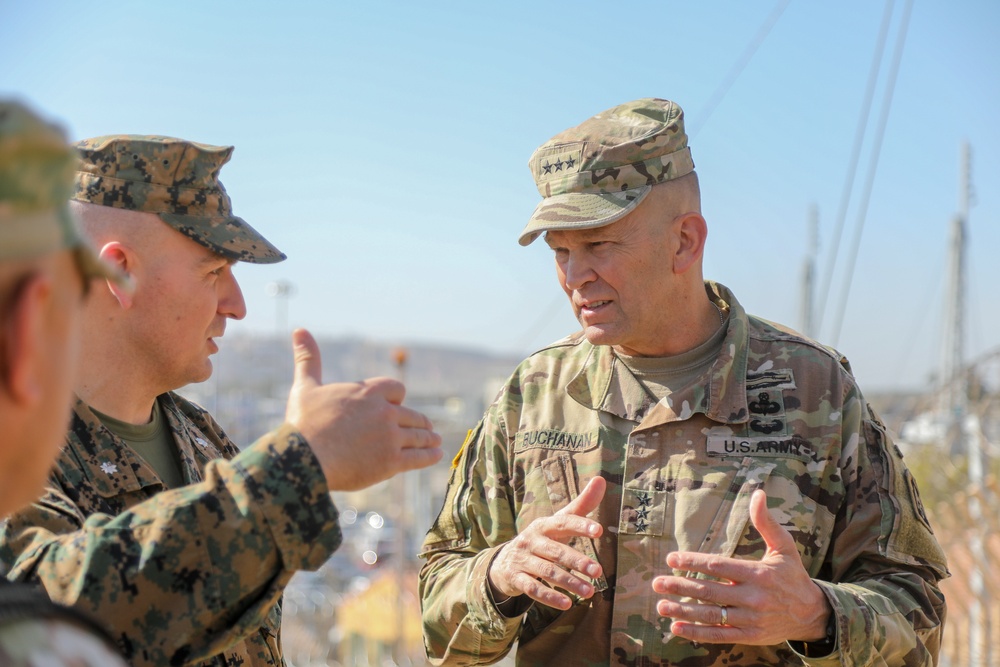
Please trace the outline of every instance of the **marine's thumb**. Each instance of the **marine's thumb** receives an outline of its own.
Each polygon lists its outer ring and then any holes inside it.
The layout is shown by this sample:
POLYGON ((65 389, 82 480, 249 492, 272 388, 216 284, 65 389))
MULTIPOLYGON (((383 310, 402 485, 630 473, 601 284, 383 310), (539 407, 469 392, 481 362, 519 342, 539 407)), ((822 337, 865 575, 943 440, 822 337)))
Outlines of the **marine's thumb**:
POLYGON ((322 384, 322 369, 320 352, 317 344, 310 332, 304 329, 296 329, 292 335, 294 359, 294 371, 293 386, 303 384, 322 384))

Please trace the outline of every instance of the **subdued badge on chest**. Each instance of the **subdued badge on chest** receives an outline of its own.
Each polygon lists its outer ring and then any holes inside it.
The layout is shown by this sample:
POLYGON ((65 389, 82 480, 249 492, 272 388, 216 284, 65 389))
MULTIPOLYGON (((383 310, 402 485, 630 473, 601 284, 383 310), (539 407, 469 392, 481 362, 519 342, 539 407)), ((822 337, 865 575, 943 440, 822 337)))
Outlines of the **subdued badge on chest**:
POLYGON ((576 433, 554 429, 520 430, 515 436, 515 453, 531 449, 547 449, 574 452, 586 451, 598 446, 598 432, 576 433))
POLYGON ((770 370, 747 374, 747 405, 750 419, 747 424, 750 436, 768 436, 774 440, 783 440, 789 436, 785 411, 784 390, 795 390, 795 381, 790 369, 770 370))

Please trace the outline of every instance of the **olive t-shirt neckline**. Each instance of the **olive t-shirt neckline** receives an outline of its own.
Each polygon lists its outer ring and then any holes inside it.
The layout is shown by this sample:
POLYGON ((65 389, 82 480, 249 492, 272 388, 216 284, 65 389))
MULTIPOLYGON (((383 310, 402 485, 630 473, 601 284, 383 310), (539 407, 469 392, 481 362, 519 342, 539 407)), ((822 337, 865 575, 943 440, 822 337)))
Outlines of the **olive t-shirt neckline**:
POLYGON ((664 357, 643 357, 626 355, 616 351, 615 354, 652 395, 658 400, 662 400, 674 391, 689 385, 704 373, 715 362, 726 336, 729 320, 728 317, 711 337, 698 346, 681 354, 664 357))
POLYGON ((124 441, 144 459, 154 470, 167 488, 176 488, 185 484, 179 463, 177 450, 172 435, 166 425, 166 420, 158 400, 154 404, 150 421, 144 424, 132 424, 101 413, 91 407, 92 411, 109 431, 124 441))

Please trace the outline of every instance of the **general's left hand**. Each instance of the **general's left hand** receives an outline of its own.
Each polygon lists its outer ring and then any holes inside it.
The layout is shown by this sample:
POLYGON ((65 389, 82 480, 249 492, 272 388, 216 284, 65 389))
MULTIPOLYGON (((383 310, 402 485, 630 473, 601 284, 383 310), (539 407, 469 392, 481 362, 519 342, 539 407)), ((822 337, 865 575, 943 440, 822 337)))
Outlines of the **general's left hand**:
POLYGON ((666 557, 666 564, 675 570, 700 573, 721 579, 717 581, 677 576, 657 576, 652 583, 654 591, 671 597, 657 601, 657 612, 662 616, 672 618, 671 633, 698 642, 755 645, 774 645, 788 640, 817 641, 824 639, 827 620, 832 610, 820 587, 812 581, 802 563, 791 534, 773 518, 768 510, 766 493, 758 488, 750 500, 750 518, 766 544, 765 555, 758 561, 742 560, 694 552, 673 552, 666 557), (727 624, 722 625, 724 604, 727 624), (692 598, 680 603, 679 598, 692 598))

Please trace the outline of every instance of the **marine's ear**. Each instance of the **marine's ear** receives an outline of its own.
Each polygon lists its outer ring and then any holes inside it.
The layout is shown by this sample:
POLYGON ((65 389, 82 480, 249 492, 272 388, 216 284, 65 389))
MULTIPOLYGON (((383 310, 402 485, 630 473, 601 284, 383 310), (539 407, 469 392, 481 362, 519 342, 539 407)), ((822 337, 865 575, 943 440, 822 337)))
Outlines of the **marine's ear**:
POLYGON ((44 344, 45 315, 48 301, 53 298, 53 276, 46 272, 38 271, 27 275, 16 287, 2 324, 2 340, 0 344, 0 367, 3 386, 12 401, 18 405, 27 406, 35 405, 43 399, 44 383, 40 373, 44 344))
POLYGON ((707 224, 704 218, 697 212, 687 212, 674 220, 674 230, 677 240, 677 244, 674 251, 673 262, 674 273, 680 274, 685 272, 698 263, 702 258, 707 237, 707 224))
MULTIPOLYGON (((100 250, 99 255, 101 259, 117 268, 124 274, 134 281, 134 277, 131 271, 134 260, 134 254, 128 246, 118 241, 107 242, 100 250)), ((109 291, 123 309, 130 309, 133 303, 134 283, 131 288, 126 288, 107 279, 105 283, 109 291)))

